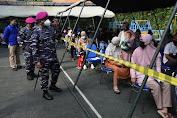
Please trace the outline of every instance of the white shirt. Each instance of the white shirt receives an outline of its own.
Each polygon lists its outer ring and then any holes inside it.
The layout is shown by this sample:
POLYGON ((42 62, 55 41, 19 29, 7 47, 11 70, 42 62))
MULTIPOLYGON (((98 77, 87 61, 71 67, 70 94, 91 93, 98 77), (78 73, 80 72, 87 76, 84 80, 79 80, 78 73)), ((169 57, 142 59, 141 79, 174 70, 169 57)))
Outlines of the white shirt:
POLYGON ((171 42, 169 43, 165 46, 163 60, 164 65, 168 60, 165 55, 166 54, 176 54, 177 52, 177 47, 173 44, 175 43, 171 42))

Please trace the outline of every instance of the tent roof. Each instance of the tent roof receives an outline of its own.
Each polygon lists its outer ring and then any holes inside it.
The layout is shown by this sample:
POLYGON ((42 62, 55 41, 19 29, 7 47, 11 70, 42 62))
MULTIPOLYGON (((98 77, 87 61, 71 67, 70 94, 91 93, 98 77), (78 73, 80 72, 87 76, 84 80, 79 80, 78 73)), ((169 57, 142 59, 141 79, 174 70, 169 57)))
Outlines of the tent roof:
MULTIPOLYGON (((33 3, 35 4, 31 4, 34 2, 30 2, 29 3, 25 1, 10 1, 6 0, 6 1, 1 0, 3 1, 0 0, 0 5, 4 5, 17 6, 69 6, 75 3, 73 2, 35 2, 33 3)), ((94 6, 96 5, 90 2, 86 2, 85 5, 88 6, 94 6)), ((81 3, 80 6, 82 5, 81 3)))
MULTIPOLYGON (((130 12, 143 11, 152 10, 156 8, 164 8, 174 6, 176 2, 176 0, 144 0, 146 1, 142 0, 128 0, 130 1, 126 0, 111 0, 109 5, 108 8, 110 10, 114 12, 115 13, 121 13, 130 12)), ((99 6, 105 7, 108 0, 89 0, 91 1, 95 4, 99 6)))
MULTIPOLYGON (((48 6, 14 6, 4 5, 0 5, 1 10, 0 14, 0 18, 3 18, 11 16, 19 17, 23 17, 36 16, 38 12, 43 11, 47 11, 49 16, 56 16, 57 13, 67 8, 66 6, 48 6)), ((104 9, 104 8, 97 6, 85 6, 81 15, 81 18, 88 18, 92 17, 99 16, 101 17, 103 13, 104 9)), ((81 9, 83 7, 79 6, 77 6, 73 8, 70 14, 70 16, 78 17, 81 9)), ((115 16, 115 14, 111 11, 107 10, 105 16, 105 18, 111 18, 115 16)), ((69 12, 69 10, 63 13, 63 17, 67 16, 69 12)))

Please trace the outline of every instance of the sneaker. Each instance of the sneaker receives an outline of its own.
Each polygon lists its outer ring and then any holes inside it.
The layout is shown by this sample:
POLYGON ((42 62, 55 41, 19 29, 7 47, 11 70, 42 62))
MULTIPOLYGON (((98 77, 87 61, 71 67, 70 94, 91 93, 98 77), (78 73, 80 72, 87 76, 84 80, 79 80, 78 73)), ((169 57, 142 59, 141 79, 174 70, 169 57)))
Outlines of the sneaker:
POLYGON ((79 67, 75 67, 80 70, 82 68, 79 67))
POLYGON ((95 69, 94 65, 92 63, 91 65, 91 69, 95 69))
POLYGON ((83 69, 86 70, 87 68, 86 64, 85 66, 84 64, 83 69))
POLYGON ((17 71, 19 69, 15 68, 12 68, 13 71, 17 71))

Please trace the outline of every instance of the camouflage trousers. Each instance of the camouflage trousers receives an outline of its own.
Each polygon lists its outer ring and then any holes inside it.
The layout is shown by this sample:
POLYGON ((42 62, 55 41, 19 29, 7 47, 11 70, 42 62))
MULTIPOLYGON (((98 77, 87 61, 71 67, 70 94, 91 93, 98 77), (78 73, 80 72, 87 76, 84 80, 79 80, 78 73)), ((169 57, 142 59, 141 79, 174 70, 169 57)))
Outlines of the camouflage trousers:
POLYGON ((57 82, 60 71, 59 63, 58 60, 56 60, 54 61, 42 63, 41 61, 42 67, 40 70, 41 76, 41 89, 43 90, 47 90, 48 88, 48 83, 49 75, 49 71, 51 71, 51 83, 56 84, 57 82))
POLYGON ((26 64, 26 70, 25 68, 26 73, 31 73, 29 72, 33 73, 35 69, 35 65, 33 61, 32 50, 30 48, 26 48, 28 49, 24 50, 23 55, 24 55, 24 59, 26 64))

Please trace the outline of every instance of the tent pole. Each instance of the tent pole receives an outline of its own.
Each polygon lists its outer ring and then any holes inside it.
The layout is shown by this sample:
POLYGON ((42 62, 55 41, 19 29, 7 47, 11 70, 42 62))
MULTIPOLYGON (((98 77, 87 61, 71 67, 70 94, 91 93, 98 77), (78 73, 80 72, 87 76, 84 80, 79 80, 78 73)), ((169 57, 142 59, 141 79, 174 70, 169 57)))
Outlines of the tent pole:
POLYGON ((62 24, 62 20, 61 19, 63 15, 63 11, 61 15, 60 14, 59 24, 60 26, 60 21, 62 24))
POLYGON ((71 8, 68 14, 64 24, 62 28, 61 33, 62 33, 64 29, 68 18, 71 12, 72 8, 71 8))
POLYGON ((93 25, 94 30, 95 28, 95 24, 94 17, 92 17, 93 25))
MULTIPOLYGON (((175 5, 175 6, 168 21, 167 25, 164 32, 162 36, 162 38, 157 48, 152 60, 149 68, 153 69, 152 68, 153 66, 159 53, 160 49, 162 44, 165 39, 164 39, 167 32, 174 17, 177 10, 177 1, 175 5)), ((144 87, 148 78, 147 74, 144 79, 140 89, 139 88, 138 94, 134 102, 128 115, 127 118, 131 118, 133 114, 139 100, 144 87)))
MULTIPOLYGON (((90 42, 92 42, 89 49, 91 49, 92 46, 96 37, 98 31, 104 17, 108 6, 110 2, 110 0, 108 0, 105 8, 102 16, 96 30, 94 36, 93 35, 93 40, 90 42)), ((73 87, 73 92, 75 88, 75 86, 76 86, 80 76, 83 69, 83 67, 86 62, 86 60, 88 56, 90 51, 89 50, 85 57, 81 68, 78 74, 77 78, 73 87)))
POLYGON ((69 28, 71 28, 70 20, 68 16, 68 20, 69 28))
MULTIPOLYGON (((85 2, 84 2, 81 10, 79 15, 73 28, 73 30, 70 38, 71 38, 73 34, 78 22, 82 12, 85 5, 85 2)), ((67 49, 67 48, 66 46, 65 52, 63 54, 62 58, 60 62, 60 67, 62 63, 66 53, 67 49)))

